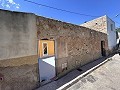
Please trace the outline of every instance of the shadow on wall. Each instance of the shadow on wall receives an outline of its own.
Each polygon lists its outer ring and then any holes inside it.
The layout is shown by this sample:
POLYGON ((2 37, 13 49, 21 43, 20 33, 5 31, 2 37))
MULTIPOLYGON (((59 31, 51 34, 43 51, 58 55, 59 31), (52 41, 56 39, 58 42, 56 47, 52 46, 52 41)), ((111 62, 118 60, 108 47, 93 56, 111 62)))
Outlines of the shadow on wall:
POLYGON ((48 81, 53 78, 54 78, 56 73, 55 72, 55 57, 48 57, 50 58, 40 59, 39 57, 39 66, 40 78, 40 82, 47 81, 48 81))

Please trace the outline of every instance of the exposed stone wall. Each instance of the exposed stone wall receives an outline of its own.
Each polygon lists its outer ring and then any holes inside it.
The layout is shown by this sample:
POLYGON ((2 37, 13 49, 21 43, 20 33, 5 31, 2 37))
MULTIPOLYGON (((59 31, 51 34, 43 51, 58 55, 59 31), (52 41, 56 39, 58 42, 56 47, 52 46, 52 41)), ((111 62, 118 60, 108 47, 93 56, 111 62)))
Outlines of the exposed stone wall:
POLYGON ((3 80, 0 79, 0 90, 30 90, 34 89, 37 85, 39 80, 38 75, 38 65, 37 46, 37 37, 36 22, 36 18, 34 14, 29 14, 25 13, 15 12, 0 10, 0 78, 3 78, 3 80))
POLYGON ((102 32, 107 34, 107 16, 106 15, 101 17, 100 17, 96 19, 89 21, 80 25, 81 26, 83 26, 94 30, 102 32))
POLYGON ((105 41, 105 49, 108 50, 108 48, 107 35, 103 33, 95 31, 96 30, 91 30, 87 28, 80 26, 75 25, 63 22, 55 20, 42 17, 37 17, 37 21, 38 39, 43 39, 45 38, 55 40, 55 46, 56 64, 57 72, 58 76, 59 76, 77 67, 78 66, 83 65, 91 61, 101 57, 101 41, 105 41), (62 64, 65 64, 63 63, 67 63, 67 70, 62 71, 62 64))
POLYGON ((94 30, 102 32, 107 34, 108 43, 109 53, 112 53, 113 52, 115 48, 117 43, 115 42, 117 42, 116 38, 115 23, 115 22, 111 20, 108 16, 105 15, 105 16, 100 17, 96 19, 89 21, 80 25, 81 26, 88 27, 86 28, 94 29, 94 30), (112 31, 111 28, 111 23, 113 27, 112 26, 112 31))

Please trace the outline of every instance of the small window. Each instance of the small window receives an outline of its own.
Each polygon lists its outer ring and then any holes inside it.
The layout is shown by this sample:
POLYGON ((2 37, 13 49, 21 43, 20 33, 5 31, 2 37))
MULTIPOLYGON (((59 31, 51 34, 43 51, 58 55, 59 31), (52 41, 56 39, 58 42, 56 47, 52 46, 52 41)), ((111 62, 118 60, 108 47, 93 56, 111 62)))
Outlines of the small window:
POLYGON ((111 24, 111 31, 113 31, 113 24, 111 24))
POLYGON ((43 56, 47 56, 48 54, 48 44, 44 42, 43 45, 43 56))

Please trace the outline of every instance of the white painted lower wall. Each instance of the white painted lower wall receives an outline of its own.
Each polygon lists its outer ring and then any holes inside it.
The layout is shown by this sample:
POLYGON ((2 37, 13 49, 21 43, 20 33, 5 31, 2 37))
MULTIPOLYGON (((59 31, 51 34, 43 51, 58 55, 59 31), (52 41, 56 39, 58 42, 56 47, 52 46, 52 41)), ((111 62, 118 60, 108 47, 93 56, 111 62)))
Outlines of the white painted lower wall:
POLYGON ((40 81, 45 80, 47 81, 55 77, 56 74, 55 69, 55 57, 48 57, 50 58, 43 59, 39 59, 39 69, 40 81))
POLYGON ((108 46, 110 50, 114 48, 115 47, 117 43, 116 34, 115 27, 115 23, 109 18, 107 18, 107 27, 108 41, 108 46), (111 24, 113 24, 113 30, 111 30, 111 24))

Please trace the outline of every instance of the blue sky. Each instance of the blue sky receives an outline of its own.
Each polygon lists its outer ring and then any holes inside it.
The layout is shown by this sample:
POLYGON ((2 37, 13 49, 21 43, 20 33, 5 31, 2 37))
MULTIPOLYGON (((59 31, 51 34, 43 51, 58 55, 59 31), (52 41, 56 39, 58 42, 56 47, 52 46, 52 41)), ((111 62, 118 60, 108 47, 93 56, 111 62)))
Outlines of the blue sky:
MULTIPOLYGON (((54 7, 61 9, 67 10, 70 11, 79 13, 84 14, 95 16, 100 16, 107 15, 116 22, 116 25, 117 27, 120 26, 120 15, 119 15, 116 17, 115 17, 117 14, 120 14, 120 1, 118 0, 28 0, 38 3, 43 4, 54 7)), ((41 16, 47 17, 59 20, 66 22, 67 22, 75 24, 79 24, 85 23, 83 22, 91 20, 97 17, 90 17, 74 14, 66 12, 60 11, 53 9, 41 6, 30 3, 23 0, 0 0, 0 7, 1 9, 5 9, 15 11, 27 12, 31 12, 41 16)))

